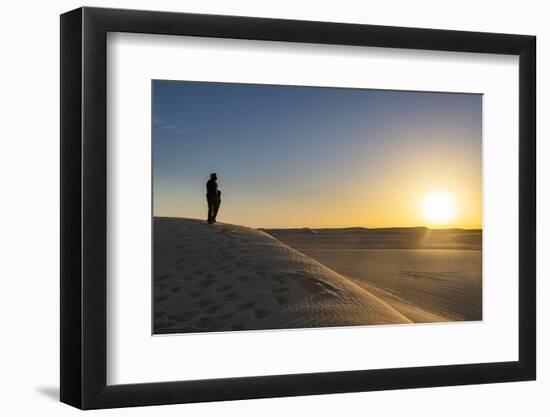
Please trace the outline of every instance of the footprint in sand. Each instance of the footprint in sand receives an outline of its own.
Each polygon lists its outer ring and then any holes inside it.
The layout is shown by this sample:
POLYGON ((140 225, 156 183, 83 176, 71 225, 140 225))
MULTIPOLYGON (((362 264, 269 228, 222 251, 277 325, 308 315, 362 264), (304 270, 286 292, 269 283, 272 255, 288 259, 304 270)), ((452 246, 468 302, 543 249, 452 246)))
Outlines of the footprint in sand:
POLYGON ((280 274, 272 274, 269 276, 271 280, 278 282, 279 284, 283 284, 288 282, 288 278, 286 275, 280 274))

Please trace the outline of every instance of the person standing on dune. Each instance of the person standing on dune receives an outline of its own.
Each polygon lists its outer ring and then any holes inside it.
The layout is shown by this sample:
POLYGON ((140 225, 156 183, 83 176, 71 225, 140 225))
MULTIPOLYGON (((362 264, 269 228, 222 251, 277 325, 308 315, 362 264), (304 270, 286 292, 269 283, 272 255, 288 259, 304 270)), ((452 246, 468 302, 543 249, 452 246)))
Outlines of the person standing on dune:
POLYGON ((206 196, 208 205, 208 224, 216 223, 216 219, 221 202, 221 192, 218 188, 217 179, 217 173, 212 173, 209 180, 207 181, 206 186, 207 192, 206 196))

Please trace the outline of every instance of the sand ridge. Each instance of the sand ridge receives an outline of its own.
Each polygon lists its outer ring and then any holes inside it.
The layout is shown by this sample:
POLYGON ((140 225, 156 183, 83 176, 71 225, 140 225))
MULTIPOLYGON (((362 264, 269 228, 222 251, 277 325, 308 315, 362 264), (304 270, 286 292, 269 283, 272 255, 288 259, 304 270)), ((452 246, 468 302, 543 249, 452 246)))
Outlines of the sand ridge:
POLYGON ((210 226, 201 220, 177 218, 154 218, 154 277, 153 288, 154 306, 153 329, 156 334, 169 333, 323 327, 376 324, 411 323, 409 319, 373 294, 350 280, 262 231, 241 226, 219 223, 210 226))
POLYGON ((473 321, 482 320, 482 252, 477 250, 443 249, 350 249, 342 248, 318 249, 315 241, 300 246, 299 251, 351 280, 388 304, 415 323, 455 321, 473 321))

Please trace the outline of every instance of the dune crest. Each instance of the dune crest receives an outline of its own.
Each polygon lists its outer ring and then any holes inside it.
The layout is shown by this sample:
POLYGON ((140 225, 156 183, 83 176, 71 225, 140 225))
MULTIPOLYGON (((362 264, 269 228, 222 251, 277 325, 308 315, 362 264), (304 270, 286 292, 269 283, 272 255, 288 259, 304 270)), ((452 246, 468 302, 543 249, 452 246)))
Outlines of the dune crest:
POLYGON ((322 327, 376 324, 410 323, 410 320, 376 296, 343 276, 262 231, 241 226, 218 223, 211 226, 200 220, 177 218, 154 218, 154 334, 169 333, 322 327))

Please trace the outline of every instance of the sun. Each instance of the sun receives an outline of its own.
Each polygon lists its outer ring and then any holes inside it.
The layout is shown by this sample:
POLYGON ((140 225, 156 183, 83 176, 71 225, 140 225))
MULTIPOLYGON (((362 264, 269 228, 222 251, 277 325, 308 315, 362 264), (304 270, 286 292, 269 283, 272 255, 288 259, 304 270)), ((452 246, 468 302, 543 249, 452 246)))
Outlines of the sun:
POLYGON ((421 203, 421 209, 424 219, 430 223, 435 224, 445 223, 455 218, 457 212, 457 208, 452 194, 445 192, 434 192, 425 196, 421 203))

